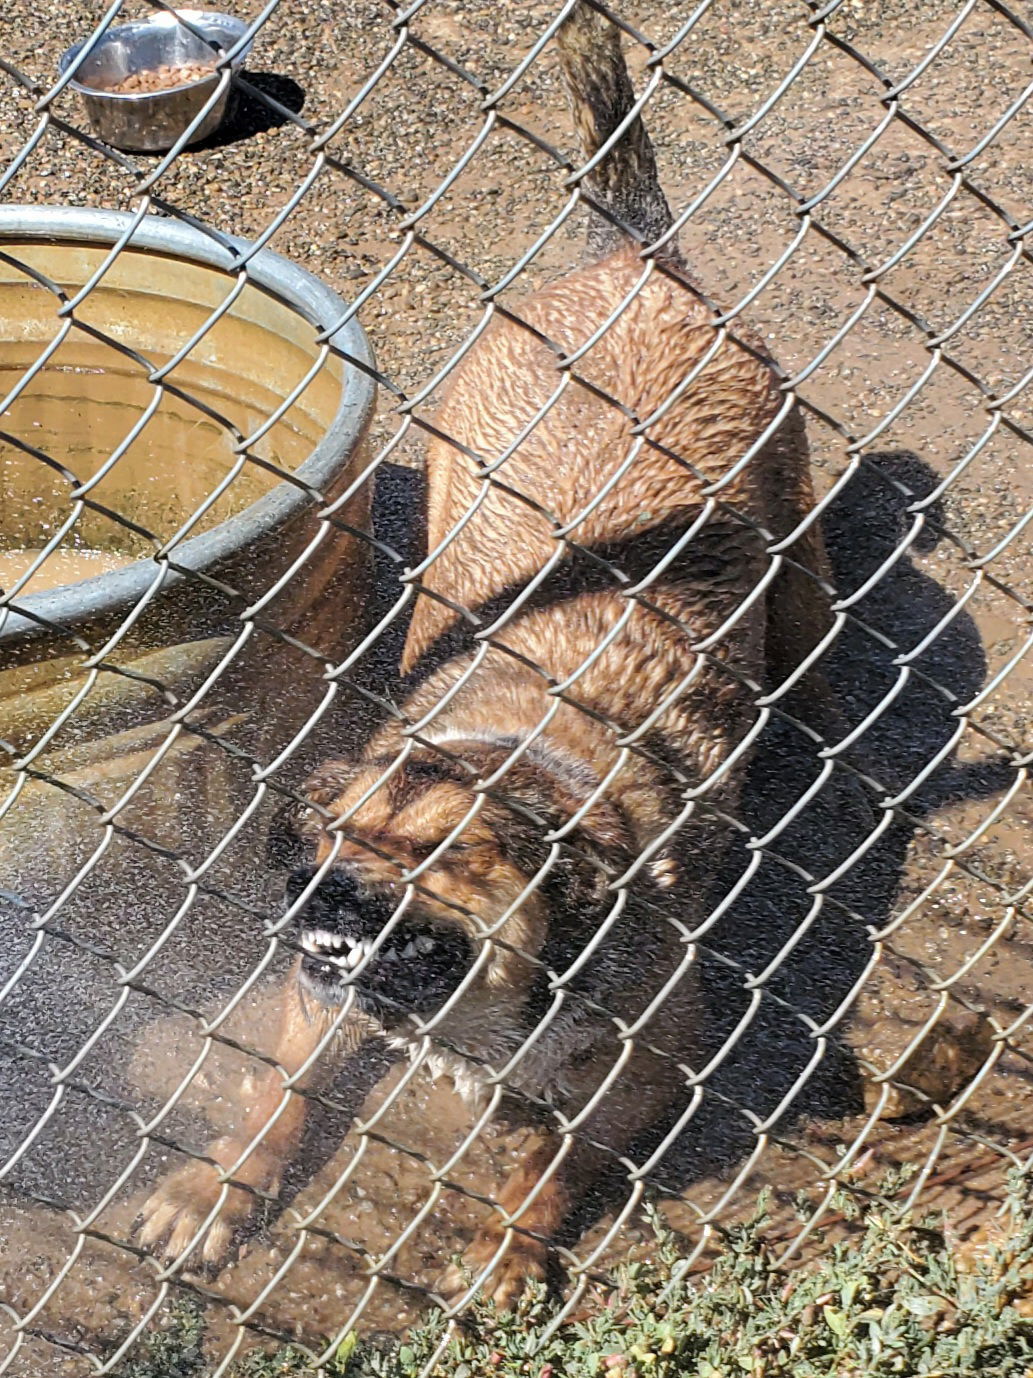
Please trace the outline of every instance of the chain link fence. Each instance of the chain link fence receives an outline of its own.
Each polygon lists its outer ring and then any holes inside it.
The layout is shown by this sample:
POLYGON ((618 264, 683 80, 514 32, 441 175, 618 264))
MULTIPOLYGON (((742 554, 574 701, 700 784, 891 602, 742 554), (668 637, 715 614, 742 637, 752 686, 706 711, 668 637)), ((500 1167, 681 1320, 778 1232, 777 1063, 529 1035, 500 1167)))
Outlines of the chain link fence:
MULTIPOLYGON (((944 1209, 961 1239, 993 1216, 1007 1169, 1028 1158, 1030 807, 1030 324, 1029 15, 994 0, 906 7, 893 0, 613 7, 682 245, 715 350, 752 329, 777 358, 783 405, 805 416, 818 503, 799 531, 769 545, 762 574, 741 590, 713 654, 818 521, 830 561, 832 618, 782 684, 756 685, 731 804, 705 771, 660 841, 706 826, 711 870, 670 889, 682 962, 644 1010, 613 981, 591 1016, 608 1022, 611 1067, 572 1113, 524 1073, 593 956, 619 928, 620 896, 659 848, 604 871, 612 898, 579 952, 537 962, 546 996, 474 1109, 453 1093, 437 1010, 410 1060, 373 1038, 342 1060, 323 1026, 310 1060, 333 1065, 329 1081, 284 1065, 276 1024, 300 944, 292 916, 322 891, 308 872, 287 906, 269 837, 312 802, 304 782, 326 759, 352 759, 392 722, 401 744, 368 793, 386 796, 421 742, 454 768, 447 733, 427 729, 455 696, 427 706, 397 668, 416 603, 448 605, 432 569, 475 511, 426 549, 422 463, 445 385, 495 321, 520 324, 527 295, 582 262, 591 191, 577 159, 554 56, 556 30, 573 5, 484 6, 474 0, 242 4, 248 60, 232 82, 226 54, 212 99, 230 92, 228 118, 215 134, 156 155, 119 153, 97 137, 57 60, 72 43, 168 7, 66 0, 52 13, 12 0, 0 21, 0 346, 2 839, 0 1373, 115 1373, 184 1292, 204 1305, 213 1372, 223 1373, 253 1345, 287 1338, 326 1358, 351 1329, 400 1331, 433 1304, 456 1311, 536 1234, 521 1218, 593 1132, 592 1109, 650 1096, 620 1072, 645 1047, 670 1090, 652 1137, 602 1144, 593 1194, 550 1243, 572 1314, 618 1261, 648 1246, 647 1199, 692 1241, 694 1267, 768 1185, 782 1256, 807 1256, 844 1186, 867 1202, 886 1192, 944 1209), (308 1106, 302 1146, 273 1190, 245 1176, 263 1141, 219 1169, 251 1186, 263 1228, 219 1274, 197 1267, 210 1216, 169 1260, 133 1223, 155 1187, 237 1134, 273 1077, 272 1124, 308 1106), (439 1279, 491 1217, 509 1227, 456 1292, 439 1279), (535 1159, 532 1128, 492 1115, 505 1091, 558 1128, 557 1149, 535 1159), (671 1049, 649 1019, 689 989, 693 1031, 671 1049), (801 677, 820 663, 842 721, 814 717, 801 677), (88 233, 77 209, 123 211, 88 233), (524 1163, 539 1179, 512 1199, 524 1163)), ((677 535, 639 572, 555 523, 558 551, 590 560, 597 585, 638 593, 677 535)), ((547 891, 572 827, 605 792, 598 783, 558 821, 531 820, 550 850, 509 910, 547 891)), ((523 754, 501 699, 488 725, 508 744, 503 767, 476 771, 478 803, 434 847, 475 825, 523 754)), ((549 571, 542 567, 498 609, 452 606, 491 647, 549 571)), ((696 549, 737 515, 724 487, 757 460, 753 444, 711 486, 696 549)), ((555 347, 556 399, 581 387, 607 403, 587 350, 555 347)), ((435 855, 410 853, 383 934, 420 900, 435 855)), ((507 437, 475 462, 485 492, 506 492, 507 437)), ((647 720, 666 700, 627 676, 647 720)), ((320 876, 353 837, 338 821, 320 876)), ((469 973, 437 1004, 474 1001, 469 973)), ((500 946, 481 921, 475 967, 500 946)), ((633 477, 638 440, 616 466, 633 477)), ((643 284, 665 269, 646 253, 643 284)))

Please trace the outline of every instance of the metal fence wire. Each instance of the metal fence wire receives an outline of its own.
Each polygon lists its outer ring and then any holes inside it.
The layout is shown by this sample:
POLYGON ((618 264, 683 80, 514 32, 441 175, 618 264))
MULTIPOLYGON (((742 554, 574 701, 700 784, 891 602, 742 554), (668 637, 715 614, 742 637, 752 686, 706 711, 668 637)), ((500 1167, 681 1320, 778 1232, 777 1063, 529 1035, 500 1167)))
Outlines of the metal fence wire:
POLYGON ((1033 439, 1029 14, 996 0, 875 0, 585 4, 581 14, 616 24, 637 95, 600 151, 579 158, 555 52, 575 0, 492 7, 473 0, 241 2, 248 60, 223 50, 213 100, 233 87, 224 126, 192 147, 204 109, 167 153, 119 153, 96 135, 58 57, 71 44, 156 12, 189 27, 168 5, 66 0, 49 10, 10 0, 0 20, 0 461, 4 476, 0 670, 2 821, 0 1373, 115 1373, 184 1293, 204 1306, 212 1371, 224 1374, 251 1346, 289 1338, 325 1362, 349 1330, 401 1330, 434 1305, 456 1317, 475 1291, 508 1300, 526 1275, 561 1274, 567 1316, 651 1236, 642 1207, 654 1200, 704 1271, 723 1230, 772 1187, 772 1234, 785 1258, 809 1256, 841 1190, 943 1206, 960 1240, 993 1215, 1007 1168, 1027 1161, 1030 998, 1030 443, 1033 439), (554 333, 530 296, 586 262, 585 229, 614 221, 596 175, 644 115, 688 273, 671 255, 672 233, 638 234, 618 296, 582 318, 578 287, 554 333), (715 360, 739 360, 732 409, 777 359, 764 419, 722 441, 719 465, 675 452, 679 407, 719 427, 715 360), (799 417, 806 426, 816 501, 776 531, 757 517, 761 486, 792 511, 794 466, 777 447, 799 417), (791 666, 751 670, 764 611, 797 597, 826 613, 798 626, 791 666), (671 354, 641 381, 638 323, 663 300, 671 354), (671 523, 644 476, 679 464, 693 496, 671 523), (528 492, 519 479, 537 427, 556 451, 528 492), (543 358, 549 364, 511 417, 493 406, 543 358), (713 603, 672 612, 672 568, 713 603), (607 540, 615 504, 627 501, 643 537, 607 540), (123 212, 85 244, 82 208, 123 212), (358 446, 328 459, 326 435, 344 421, 358 446), (441 399, 455 378, 470 413, 441 399), (275 250, 320 281, 277 269, 275 250))

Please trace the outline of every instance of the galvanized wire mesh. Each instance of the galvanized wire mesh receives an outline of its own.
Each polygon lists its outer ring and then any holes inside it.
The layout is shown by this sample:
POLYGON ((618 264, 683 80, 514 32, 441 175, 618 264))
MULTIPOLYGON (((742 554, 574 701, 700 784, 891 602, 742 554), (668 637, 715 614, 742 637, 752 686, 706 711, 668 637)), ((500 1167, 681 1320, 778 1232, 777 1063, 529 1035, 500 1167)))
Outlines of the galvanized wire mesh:
MULTIPOLYGON (((9 314, 0 409, 3 462, 44 473, 59 514, 2 594, 4 714, 2 1052, 5 1082, 2 1373, 113 1372, 182 1290, 204 1300, 219 1373, 256 1340, 297 1337, 324 1355, 354 1326, 401 1326, 436 1297, 439 1270, 477 1227, 520 1149, 423 1077, 439 1053, 432 1032, 410 1069, 388 1073, 371 1051, 349 1085, 311 1092, 282 1077, 327 1123, 315 1183, 290 1183, 273 1234, 215 1282, 151 1257, 133 1236, 133 1216, 151 1185, 228 1124, 274 1057, 268 1019, 296 943, 277 879, 262 859, 270 821, 322 758, 355 753, 376 722, 405 716, 396 667, 406 620, 436 553, 418 548, 418 470, 443 385, 495 316, 520 322, 520 299, 579 260, 587 204, 550 55, 563 8, 532 4, 509 15, 471 2, 289 7, 274 1, 246 10, 254 45, 221 136, 153 158, 118 153, 96 138, 55 60, 68 44, 145 12, 120 3, 1 20, 3 194, 11 203, 106 206, 130 212, 77 288, 48 276, 1 219, 3 281, 48 297, 53 333, 27 358, 9 314), (350 305, 309 309, 293 377, 242 415, 191 382, 189 363, 259 285, 272 246, 328 280, 350 305), (90 302, 158 218, 206 239, 221 287, 171 351, 149 358, 140 321, 94 322, 90 302), (172 402, 221 438, 223 462, 155 529, 94 492, 172 402), (31 406, 45 378, 118 371, 144 386, 90 474, 52 446, 31 406), (98 544, 146 559, 147 579, 116 619, 63 622, 29 582, 62 552, 98 544), (336 378, 375 378, 381 402, 366 445, 346 475, 322 486, 295 471, 312 447, 295 410, 337 368, 336 378), (258 544, 231 579, 182 551, 196 530, 281 482, 306 510, 304 536, 258 544), (289 464, 264 443, 280 423, 302 433, 289 464), (174 620, 176 603, 200 608, 188 635, 174 620), (369 331, 377 363, 364 353, 353 319, 369 331)), ((775 1218, 789 1257, 826 1225, 835 1188, 878 1193, 881 1167, 912 1164, 911 1198, 946 1205, 961 1233, 991 1209, 1004 1167, 1027 1158, 1029 811, 1029 249, 1033 193, 1023 155, 1032 27, 997 0, 926 6, 919 20, 894 4, 704 3, 689 12, 646 3, 616 10, 680 236, 718 341, 752 321, 782 362, 781 391, 805 413, 834 580, 832 628, 814 648, 844 713, 838 737, 799 713, 791 681, 757 694, 753 765, 735 817, 712 806, 732 840, 723 893, 685 940, 708 991, 708 1034, 671 1065, 679 1110, 664 1136, 637 1155, 613 1154, 617 1183, 603 1215, 557 1251, 570 1279, 568 1312, 641 1237, 640 1205, 652 1193, 706 1261, 715 1232, 748 1208, 761 1182, 806 1205, 803 1220, 775 1218), (961 1013, 978 1031, 960 1065, 951 1020, 961 1013), (930 1078, 909 1092, 897 1082, 916 1051, 930 1078), (856 1104, 855 1066, 870 1086, 864 1112, 856 1104)), ((631 1011, 615 1010, 622 1050, 644 1037, 631 1011)), ((479 456, 487 485, 505 483, 504 456, 479 456)), ((557 386, 579 376, 580 358, 557 354, 557 386)), ((768 572, 793 555, 793 539, 770 543, 768 572)), ((427 862, 406 874, 411 898, 427 862)), ((214 97, 230 85, 227 53, 214 97)))

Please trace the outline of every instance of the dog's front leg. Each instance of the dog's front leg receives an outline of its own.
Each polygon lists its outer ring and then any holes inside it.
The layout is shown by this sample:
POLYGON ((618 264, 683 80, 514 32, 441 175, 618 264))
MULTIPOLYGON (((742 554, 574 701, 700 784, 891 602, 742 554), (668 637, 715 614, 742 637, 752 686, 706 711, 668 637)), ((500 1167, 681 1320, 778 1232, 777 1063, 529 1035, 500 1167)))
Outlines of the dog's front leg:
POLYGON ((448 1267, 439 1284, 440 1294, 450 1301, 457 1301, 491 1264, 490 1271, 478 1289, 478 1295, 504 1309, 513 1305, 529 1280, 545 1280, 550 1242, 555 1237, 568 1211, 570 1202, 567 1186, 561 1134, 544 1128, 534 1131, 525 1145, 522 1158, 494 1197, 496 1212, 464 1253, 460 1264, 448 1267))
MULTIPOLYGON (((459 1266, 452 1265, 441 1279, 440 1292, 454 1304, 490 1266, 476 1293, 504 1309, 512 1306, 529 1280, 546 1280, 550 1255, 570 1213, 601 1184, 627 1172, 620 1159, 634 1139, 659 1121, 678 1095, 682 1083, 672 1061, 644 1049, 635 1051, 614 1080, 609 1079, 618 1052, 610 1045, 565 1072, 566 1092, 558 1109, 575 1128, 569 1137, 558 1127, 537 1127, 525 1143, 520 1161, 494 1195, 495 1212, 465 1252, 459 1266), (578 1111, 589 1104, 603 1082, 607 1087, 592 1112, 581 1118, 578 1111)), ((515 1099, 506 1102, 505 1118, 519 1123, 520 1107, 515 1099)))
MULTIPOLYGON (((223 1265, 263 1198, 276 1197, 284 1170, 300 1144, 306 1116, 306 1096, 299 1092, 311 1087, 317 1073, 314 1067, 288 1089, 284 1077, 293 1078, 314 1055, 333 1025, 335 1011, 303 999, 296 964, 284 991, 279 1031, 273 1054, 276 1067, 266 1067, 255 1084, 243 1083, 239 1094, 249 1098, 238 1130, 209 1144, 204 1153, 212 1162, 195 1159, 161 1181, 142 1209, 138 1233, 141 1243, 170 1261, 181 1256, 203 1228, 204 1234, 190 1252, 190 1267, 214 1269, 223 1265)), ((351 1043, 360 1041, 365 1030, 357 1029, 351 1043)))

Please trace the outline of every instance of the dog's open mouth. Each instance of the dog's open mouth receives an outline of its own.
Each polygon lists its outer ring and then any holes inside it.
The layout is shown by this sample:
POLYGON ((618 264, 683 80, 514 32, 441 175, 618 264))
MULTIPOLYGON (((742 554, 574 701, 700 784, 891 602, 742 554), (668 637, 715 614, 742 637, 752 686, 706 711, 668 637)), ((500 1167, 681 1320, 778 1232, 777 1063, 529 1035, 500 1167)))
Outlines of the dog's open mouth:
MULTIPOLYGON (((350 970, 356 969, 364 959, 371 955, 377 940, 370 938, 361 938, 347 934, 334 934, 324 929, 311 929, 303 932, 300 939, 300 945, 305 953, 332 965, 350 970)), ((379 955, 385 962, 411 960, 421 955, 428 956, 438 944, 436 939, 425 933, 421 933, 406 942, 405 946, 400 949, 389 940, 381 950, 379 955)))
POLYGON ((302 976, 306 985, 317 998, 329 1004, 342 1003, 350 986, 362 1007, 388 1025, 408 1013, 426 1013, 441 1006, 462 980, 474 959, 470 944, 462 933, 444 927, 404 923, 380 937, 361 935, 356 931, 333 931, 324 927, 302 927, 297 941, 303 953, 302 976))
MULTIPOLYGON (((396 920, 397 896, 366 887, 350 870, 340 868, 324 875, 296 916, 295 942, 302 952, 301 980, 314 997, 327 1005, 341 1005, 352 991, 360 1006, 386 1027, 399 1022, 407 1014, 430 1014, 441 1007, 462 981, 474 961, 473 945, 458 926, 411 911, 396 920)), ((288 903, 294 904, 311 884, 317 870, 312 866, 299 868, 287 879, 286 892, 288 903)))

